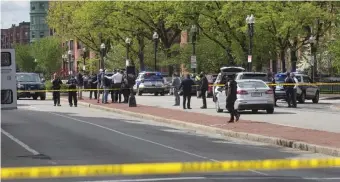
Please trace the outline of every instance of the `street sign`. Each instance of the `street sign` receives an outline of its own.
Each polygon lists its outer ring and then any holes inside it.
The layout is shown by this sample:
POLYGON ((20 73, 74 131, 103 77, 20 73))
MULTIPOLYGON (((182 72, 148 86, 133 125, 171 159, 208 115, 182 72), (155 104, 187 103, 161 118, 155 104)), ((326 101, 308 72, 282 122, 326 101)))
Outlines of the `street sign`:
POLYGON ((130 60, 128 59, 126 59, 126 66, 129 66, 130 64, 130 60))
POLYGON ((191 67, 192 69, 197 68, 196 56, 191 56, 191 67))
POLYGON ((252 55, 248 55, 248 63, 251 63, 252 61, 252 55))

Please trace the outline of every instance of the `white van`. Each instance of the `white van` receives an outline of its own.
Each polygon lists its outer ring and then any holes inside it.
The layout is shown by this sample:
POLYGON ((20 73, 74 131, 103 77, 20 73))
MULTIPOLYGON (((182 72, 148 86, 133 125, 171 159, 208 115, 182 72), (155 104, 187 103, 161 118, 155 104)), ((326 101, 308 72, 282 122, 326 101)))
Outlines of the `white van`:
POLYGON ((17 109, 17 92, 16 73, 16 68, 15 53, 14 49, 2 49, 1 52, 1 109, 17 109))

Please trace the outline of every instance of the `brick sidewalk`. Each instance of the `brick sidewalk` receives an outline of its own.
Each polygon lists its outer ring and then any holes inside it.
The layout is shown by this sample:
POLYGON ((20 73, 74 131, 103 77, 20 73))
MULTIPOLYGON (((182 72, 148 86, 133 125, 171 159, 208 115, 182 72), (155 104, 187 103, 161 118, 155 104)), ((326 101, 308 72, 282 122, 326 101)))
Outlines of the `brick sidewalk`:
POLYGON ((92 100, 85 98, 79 102, 85 102, 94 105, 102 106, 136 113, 152 115, 158 117, 186 122, 195 124, 199 124, 204 126, 217 127, 215 128, 230 130, 236 132, 241 132, 260 135, 264 136, 280 138, 317 145, 334 148, 340 148, 340 133, 337 133, 322 131, 307 129, 278 125, 257 121, 242 120, 242 115, 241 120, 237 123, 232 123, 228 124, 227 122, 229 118, 227 113, 225 117, 219 116, 213 116, 205 114, 188 112, 179 110, 171 109, 160 108, 151 106, 147 106, 138 104, 138 107, 130 107, 126 104, 119 104, 115 103, 105 104, 97 103, 97 100, 92 100))

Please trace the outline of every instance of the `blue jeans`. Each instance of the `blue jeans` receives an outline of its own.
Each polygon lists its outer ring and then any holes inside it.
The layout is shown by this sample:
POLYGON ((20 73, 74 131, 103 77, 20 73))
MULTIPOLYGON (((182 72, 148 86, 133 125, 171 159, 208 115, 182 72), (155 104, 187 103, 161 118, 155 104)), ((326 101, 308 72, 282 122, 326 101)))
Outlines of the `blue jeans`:
POLYGON ((102 103, 107 103, 108 99, 109 89, 109 87, 105 86, 102 88, 104 89, 102 97, 102 103))

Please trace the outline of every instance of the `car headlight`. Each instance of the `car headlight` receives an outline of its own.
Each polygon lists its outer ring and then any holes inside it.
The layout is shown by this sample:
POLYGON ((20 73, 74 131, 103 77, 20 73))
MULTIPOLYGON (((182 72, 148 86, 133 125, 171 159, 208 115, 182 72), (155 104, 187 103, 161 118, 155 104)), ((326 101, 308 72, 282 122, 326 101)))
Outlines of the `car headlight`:
POLYGON ((24 88, 24 85, 20 84, 17 84, 17 88, 22 89, 24 88))

